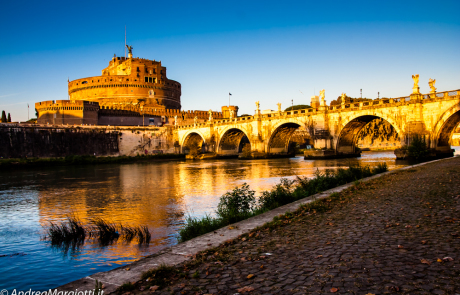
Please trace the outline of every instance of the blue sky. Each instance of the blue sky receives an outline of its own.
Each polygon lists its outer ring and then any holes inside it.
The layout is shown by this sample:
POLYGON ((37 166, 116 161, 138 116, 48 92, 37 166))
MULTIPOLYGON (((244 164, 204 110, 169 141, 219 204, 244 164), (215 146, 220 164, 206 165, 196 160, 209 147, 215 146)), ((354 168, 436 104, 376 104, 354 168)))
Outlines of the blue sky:
POLYGON ((460 1, 151 1, 145 2, 129 1, 2 1, 0 20, 2 31, 0 51, 0 109, 11 113, 13 121, 27 120, 27 102, 31 106, 30 117, 34 116, 34 103, 38 101, 67 99, 67 80, 99 75, 114 54, 124 55, 124 26, 127 26, 128 43, 134 47, 134 56, 162 61, 168 70, 168 78, 178 81, 182 84, 182 107, 186 110, 220 110, 221 106, 228 104, 228 92, 233 93, 231 103, 240 107, 239 114, 254 114, 255 101, 260 101, 261 109, 276 109, 276 103, 281 102, 283 108, 296 104, 309 104, 311 95, 318 94, 320 89, 326 89, 326 100, 330 102, 344 92, 353 97, 358 97, 361 88, 365 97, 376 98, 379 91, 381 97, 396 97, 410 95, 412 86, 411 74, 420 74, 420 86, 423 93, 429 92, 428 79, 435 78, 438 91, 460 89, 460 17, 460 1))

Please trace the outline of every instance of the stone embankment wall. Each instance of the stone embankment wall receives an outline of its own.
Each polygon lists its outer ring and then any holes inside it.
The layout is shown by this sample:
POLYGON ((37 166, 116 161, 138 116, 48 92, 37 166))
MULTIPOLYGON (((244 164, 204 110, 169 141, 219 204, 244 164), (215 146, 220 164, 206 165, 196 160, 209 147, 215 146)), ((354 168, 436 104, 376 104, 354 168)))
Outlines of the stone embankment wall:
POLYGON ((172 153, 175 151, 173 141, 173 131, 171 127, 118 127, 84 126, 78 127, 62 125, 34 125, 0 124, 0 157, 7 158, 40 157, 64 157, 70 155, 82 155, 115 156, 123 155, 132 156, 144 154, 163 153, 172 153))

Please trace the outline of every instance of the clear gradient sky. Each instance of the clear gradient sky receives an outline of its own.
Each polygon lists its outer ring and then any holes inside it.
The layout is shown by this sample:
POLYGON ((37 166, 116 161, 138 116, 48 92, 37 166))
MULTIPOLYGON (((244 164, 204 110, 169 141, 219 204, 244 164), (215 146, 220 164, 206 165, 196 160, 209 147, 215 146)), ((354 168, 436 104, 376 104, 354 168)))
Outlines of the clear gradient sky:
POLYGON ((358 97, 362 87, 364 97, 394 97, 409 95, 412 90, 411 74, 420 74, 421 93, 429 93, 428 78, 434 78, 439 91, 460 89, 460 1, 385 1, 181 1, 37 1, 3 0, 0 9, 1 38, 0 55, 0 109, 11 113, 13 121, 27 121, 27 104, 30 104, 30 118, 34 117, 34 103, 39 101, 67 99, 67 80, 100 75, 114 54, 124 56, 124 29, 127 25, 127 43, 133 46, 133 56, 161 60, 168 71, 168 78, 182 83, 182 110, 220 110, 221 106, 228 104, 228 92, 233 93, 231 104, 240 106, 239 114, 254 114, 255 101, 260 101, 261 109, 277 109, 276 103, 281 102, 283 109, 293 104, 310 104, 310 97, 324 88, 328 102, 335 99, 343 92, 352 97, 358 97))

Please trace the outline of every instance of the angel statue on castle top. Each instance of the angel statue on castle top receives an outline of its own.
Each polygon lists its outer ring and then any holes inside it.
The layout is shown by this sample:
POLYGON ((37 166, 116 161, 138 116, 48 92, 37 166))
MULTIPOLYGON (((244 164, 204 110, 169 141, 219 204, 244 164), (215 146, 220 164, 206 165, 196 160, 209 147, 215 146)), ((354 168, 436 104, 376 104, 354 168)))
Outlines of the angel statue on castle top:
POLYGON ((132 54, 132 51, 133 47, 129 45, 126 45, 127 50, 128 48, 128 53, 131 54, 132 54))

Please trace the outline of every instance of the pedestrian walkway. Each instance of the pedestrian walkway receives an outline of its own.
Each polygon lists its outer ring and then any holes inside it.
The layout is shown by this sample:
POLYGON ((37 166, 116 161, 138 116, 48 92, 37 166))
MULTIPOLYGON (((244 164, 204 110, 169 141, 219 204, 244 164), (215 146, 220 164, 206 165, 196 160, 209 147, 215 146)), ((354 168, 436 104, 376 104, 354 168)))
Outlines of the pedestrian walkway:
POLYGON ((304 208, 220 246, 197 254, 190 260, 155 275, 147 276, 131 285, 125 285, 121 294, 248 294, 389 294, 451 294, 460 293, 460 158, 451 158, 408 169, 402 169, 366 182, 360 182, 339 193, 320 201, 322 206, 316 205, 304 208))

